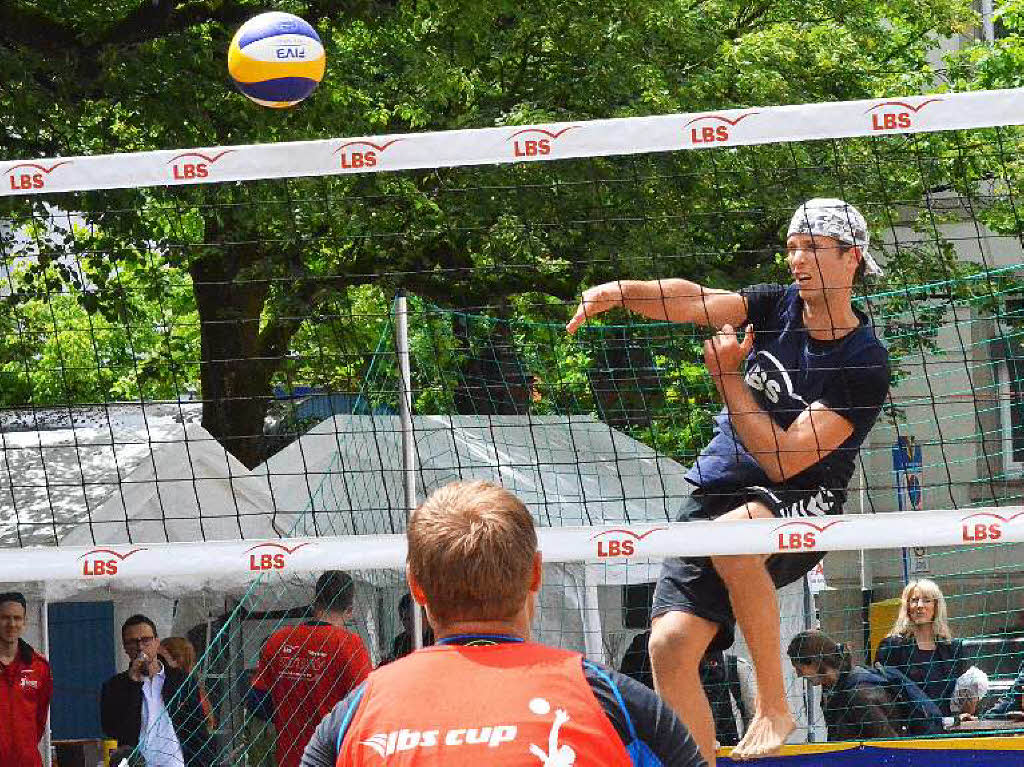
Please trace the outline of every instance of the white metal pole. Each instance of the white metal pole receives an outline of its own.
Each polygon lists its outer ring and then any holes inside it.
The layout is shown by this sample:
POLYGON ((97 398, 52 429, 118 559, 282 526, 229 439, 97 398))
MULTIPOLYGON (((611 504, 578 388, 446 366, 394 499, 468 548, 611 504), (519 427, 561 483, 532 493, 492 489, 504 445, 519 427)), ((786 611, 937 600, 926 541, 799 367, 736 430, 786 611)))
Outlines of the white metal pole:
MULTIPOLYGON (((48 599, 44 597, 41 602, 40 608, 42 653, 49 661, 50 655, 49 626, 48 623, 48 599)), ((46 767, 51 767, 52 763, 52 738, 50 717, 48 712, 46 726, 44 730, 42 745, 43 745, 43 762, 46 767)))
POLYGON ((983 40, 987 43, 993 43, 995 39, 994 4, 992 0, 981 0, 980 6, 981 8, 982 24, 983 40))
MULTIPOLYGON (((862 636, 865 662, 869 664, 871 660, 870 631, 870 605, 873 600, 873 580, 870 562, 867 553, 864 549, 859 549, 862 636)), ((860 465, 858 497, 859 501, 859 512, 862 516, 867 513, 866 506, 866 490, 867 482, 866 473, 862 461, 860 465)))
MULTIPOLYGON (((408 331, 408 306, 406 297, 403 291, 399 291, 395 301, 396 337, 396 345, 399 367, 399 406, 402 435, 404 489, 407 517, 412 514, 417 505, 416 486, 416 456, 412 417, 412 395, 411 370, 408 331)), ((417 649, 422 647, 423 624, 421 611, 413 600, 413 627, 412 648, 417 649)))

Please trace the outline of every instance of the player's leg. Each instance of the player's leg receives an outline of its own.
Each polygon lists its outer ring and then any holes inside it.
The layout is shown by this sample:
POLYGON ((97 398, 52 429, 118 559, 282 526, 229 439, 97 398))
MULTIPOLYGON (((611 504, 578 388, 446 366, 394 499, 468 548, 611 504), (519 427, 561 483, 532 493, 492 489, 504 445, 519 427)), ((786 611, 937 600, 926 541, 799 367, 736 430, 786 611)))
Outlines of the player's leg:
MULTIPOLYGON (((743 759, 760 757, 776 753, 796 726, 786 699, 780 652, 781 642, 780 618, 775 585, 766 568, 764 555, 712 556, 713 566, 727 587, 733 611, 749 647, 756 677, 758 694, 753 718, 743 737, 732 753, 734 758, 743 759)), ((774 517, 772 511, 762 502, 751 501, 717 519, 728 520, 774 517)))
POLYGON ((715 766, 716 736, 711 708, 701 683, 699 671, 700 661, 719 629, 719 624, 676 609, 653 618, 649 649, 656 691, 670 706, 688 728, 709 766, 715 766))
MULTIPOLYGON (((715 730, 710 706, 700 680, 700 662, 707 649, 722 649, 732 644, 735 624, 727 589, 708 557, 682 558, 665 559, 653 596, 652 613, 652 632, 649 647, 656 689, 691 731, 705 759, 711 767, 715 765, 715 730)), ((676 521, 708 520, 735 507, 741 499, 730 496, 707 495, 698 489, 685 499, 676 521)))

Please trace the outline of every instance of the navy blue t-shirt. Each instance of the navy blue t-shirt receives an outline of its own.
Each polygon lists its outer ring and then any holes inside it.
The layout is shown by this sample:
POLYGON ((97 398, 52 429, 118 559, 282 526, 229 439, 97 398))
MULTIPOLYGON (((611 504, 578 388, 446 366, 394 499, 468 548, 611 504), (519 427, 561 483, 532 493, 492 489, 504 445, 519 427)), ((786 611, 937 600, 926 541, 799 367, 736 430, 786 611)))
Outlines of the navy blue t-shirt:
MULTIPOLYGON (((784 483, 784 487, 810 489, 824 487, 843 492, 853 473, 856 454, 877 418, 889 389, 889 353, 876 337, 864 313, 854 309, 862 324, 837 341, 823 341, 810 338, 802 320, 803 303, 797 285, 755 285, 741 291, 748 304, 748 316, 742 327, 752 323, 755 333, 754 347, 746 363, 745 381, 759 404, 781 428, 788 428, 802 411, 818 400, 853 424, 853 434, 825 458, 784 483)), ((705 489, 722 490, 772 484, 762 468, 742 444, 731 425, 726 408, 716 418, 715 435, 686 475, 691 483, 705 489)))

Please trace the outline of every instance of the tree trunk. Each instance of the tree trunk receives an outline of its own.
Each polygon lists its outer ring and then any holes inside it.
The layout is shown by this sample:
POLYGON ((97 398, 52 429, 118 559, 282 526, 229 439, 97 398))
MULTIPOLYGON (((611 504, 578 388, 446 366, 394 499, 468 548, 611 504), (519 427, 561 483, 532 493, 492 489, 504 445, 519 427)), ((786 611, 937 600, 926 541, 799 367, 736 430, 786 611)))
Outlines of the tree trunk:
POLYGON ((533 379, 519 355, 509 324, 505 320, 494 324, 486 323, 474 328, 466 315, 452 314, 453 331, 468 356, 459 371, 454 396, 456 412, 460 414, 489 415, 524 415, 529 413, 532 402, 533 379))
POLYGON ((240 268, 236 258, 218 252, 194 261, 190 268, 201 327, 201 378, 203 409, 202 424, 218 442, 248 468, 252 469, 264 460, 264 421, 273 397, 271 379, 281 360, 261 355, 260 320, 268 291, 267 282, 236 280, 240 268))

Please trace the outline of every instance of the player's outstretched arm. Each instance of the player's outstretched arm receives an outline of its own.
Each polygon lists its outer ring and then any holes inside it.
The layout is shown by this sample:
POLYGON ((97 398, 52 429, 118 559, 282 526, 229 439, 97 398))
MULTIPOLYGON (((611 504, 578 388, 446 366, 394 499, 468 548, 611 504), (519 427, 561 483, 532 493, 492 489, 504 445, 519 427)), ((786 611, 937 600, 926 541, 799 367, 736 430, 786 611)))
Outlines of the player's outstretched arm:
POLYGON ((708 288, 684 279, 664 279, 647 281, 619 280, 589 288, 584 292, 574 315, 567 325, 567 331, 572 334, 588 319, 620 306, 652 319, 717 327, 727 324, 740 324, 747 316, 746 300, 738 293, 708 288))

